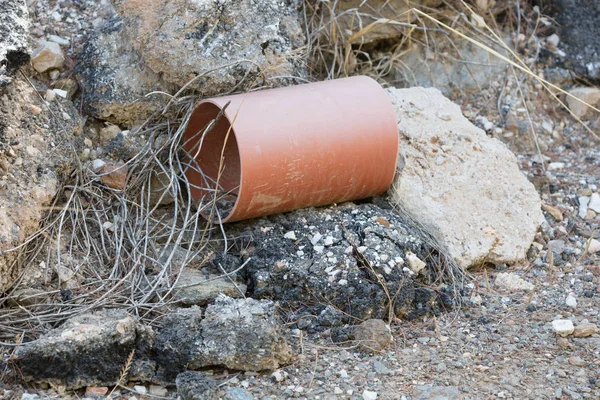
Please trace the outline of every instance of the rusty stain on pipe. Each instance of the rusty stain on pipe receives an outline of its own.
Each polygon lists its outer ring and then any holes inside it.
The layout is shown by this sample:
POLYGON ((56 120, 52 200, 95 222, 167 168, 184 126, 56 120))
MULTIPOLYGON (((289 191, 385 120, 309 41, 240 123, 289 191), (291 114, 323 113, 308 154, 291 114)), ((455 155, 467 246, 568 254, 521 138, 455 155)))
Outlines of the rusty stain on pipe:
POLYGON ((197 105, 186 128, 185 150, 195 158, 195 167, 189 167, 185 175, 190 183, 191 196, 196 199, 212 199, 218 182, 220 193, 228 193, 232 207, 221 218, 222 222, 232 222, 312 206, 317 206, 369 197, 385 191, 392 184, 398 153, 398 136, 396 116, 392 104, 379 84, 371 78, 361 76, 201 100, 197 105), (205 129, 221 112, 222 116, 212 128, 205 129))

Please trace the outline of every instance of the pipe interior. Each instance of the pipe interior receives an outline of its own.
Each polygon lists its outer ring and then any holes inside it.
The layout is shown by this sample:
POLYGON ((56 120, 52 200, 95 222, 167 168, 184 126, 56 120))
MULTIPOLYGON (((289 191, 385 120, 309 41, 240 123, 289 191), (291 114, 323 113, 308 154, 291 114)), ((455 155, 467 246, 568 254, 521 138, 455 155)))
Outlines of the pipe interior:
POLYGON ((189 142, 185 146, 191 157, 195 157, 197 164, 193 163, 187 175, 191 185, 191 193, 193 198, 208 201, 212 200, 216 187, 217 201, 222 220, 228 216, 236 203, 241 181, 241 167, 239 150, 235 134, 226 116, 222 115, 216 125, 205 133, 206 127, 217 118, 220 108, 214 104, 206 102, 199 105, 194 112, 188 125, 186 138, 189 142), (221 165, 221 155, 223 155, 223 160, 221 165))

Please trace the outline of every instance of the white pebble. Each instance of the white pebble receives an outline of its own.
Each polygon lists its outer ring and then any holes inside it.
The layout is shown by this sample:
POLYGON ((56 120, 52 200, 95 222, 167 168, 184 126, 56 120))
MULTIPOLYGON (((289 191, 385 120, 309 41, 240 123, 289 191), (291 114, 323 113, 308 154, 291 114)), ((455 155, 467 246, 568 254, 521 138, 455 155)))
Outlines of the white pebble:
POLYGON ((376 400, 378 395, 376 392, 365 390, 362 395, 363 400, 376 400))
POLYGON ((555 332, 559 335, 564 337, 569 335, 573 333, 574 329, 574 327, 573 323, 569 320, 560 319, 552 321, 552 326, 555 332))
POLYGON ((569 294, 566 298, 565 303, 568 306, 574 308, 577 306, 577 300, 573 294, 569 294))
POLYGON ((294 231, 290 231, 284 234, 284 238, 292 240, 296 240, 297 239, 294 231))

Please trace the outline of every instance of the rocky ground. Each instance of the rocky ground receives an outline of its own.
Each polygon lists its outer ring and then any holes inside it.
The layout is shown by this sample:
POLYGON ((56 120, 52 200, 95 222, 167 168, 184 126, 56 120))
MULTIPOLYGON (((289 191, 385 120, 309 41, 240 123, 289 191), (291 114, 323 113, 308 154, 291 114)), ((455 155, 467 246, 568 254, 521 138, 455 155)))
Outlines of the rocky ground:
MULTIPOLYGON (((72 321, 49 338, 78 340, 77 332, 109 338, 110 345, 85 353, 99 366, 111 363, 110 373, 118 377, 133 348, 137 351, 129 381, 114 389, 108 382, 80 381, 73 392, 59 382, 16 385, 12 374, 0 391, 0 397, 9 399, 110 398, 131 399, 157 398, 300 399, 563 399, 600 398, 600 217, 600 141, 569 115, 533 80, 508 74, 489 88, 475 93, 454 92, 453 98, 468 119, 515 151, 521 170, 534 185, 543 202, 544 219, 524 262, 514 265, 484 263, 470 270, 465 290, 460 294, 461 308, 439 299, 434 307, 422 305, 423 313, 408 313, 404 319, 392 318, 390 328, 371 322, 346 335, 343 328, 350 318, 385 318, 386 299, 376 294, 379 284, 372 284, 373 303, 366 303, 357 315, 343 306, 364 286, 355 283, 371 276, 366 272, 348 272, 363 259, 353 253, 355 241, 366 240, 365 257, 370 265, 385 271, 380 255, 392 247, 408 260, 406 251, 423 260, 431 249, 427 243, 411 242, 411 230, 387 237, 385 227, 403 225, 383 204, 347 205, 330 212, 333 221, 314 228, 322 214, 304 213, 274 217, 251 227, 237 226, 235 235, 249 233, 267 243, 276 236, 284 239, 285 260, 271 276, 267 267, 272 248, 252 253, 247 246, 240 248, 232 265, 237 267, 250 257, 254 260, 244 272, 218 282, 231 297, 243 297, 247 289, 284 302, 279 315, 283 318, 284 333, 275 326, 272 303, 239 300, 244 312, 229 309, 234 300, 221 300, 206 311, 192 308, 170 317, 166 328, 154 338, 158 356, 145 357, 139 340, 152 334, 124 313, 105 317, 96 328, 92 320, 72 321), (324 293, 330 283, 340 286, 339 297, 290 311, 284 301, 292 296, 269 292, 271 283, 293 277, 284 288, 295 296, 307 296, 301 289, 310 275, 301 276, 294 267, 303 263, 305 252, 318 261, 311 267, 329 280, 312 282, 324 293), (230 324, 244 326, 250 331, 263 332, 275 345, 261 358, 240 360, 240 355, 207 346, 230 324), (152 384, 142 377, 148 362, 167 375, 190 365, 202 370, 178 375, 174 386, 158 379, 152 384), (206 346, 190 359, 178 355, 174 338, 198 334, 206 346), (354 218, 378 227, 364 238, 335 231, 336 221, 350 221, 354 218), (333 256, 345 261, 347 267, 328 271, 326 261, 333 256), (229 360, 226 367, 213 368, 210 359, 229 360), (197 319, 202 327, 196 332, 186 324, 197 319), (254 371, 253 362, 266 364, 267 371, 254 371), (259 315, 260 324, 245 315, 259 315), (289 349, 280 342, 284 336, 289 343, 289 349), (118 335, 111 337, 112 323, 118 335), (165 363, 171 356, 177 364, 165 363)), ((61 76, 48 77, 48 86, 68 82, 76 55, 85 44, 87 31, 113 23, 114 13, 105 1, 64 1, 42 0, 29 2, 32 39, 48 39, 61 45, 66 57, 61 76)), ((555 56, 554 40, 543 39, 544 51, 553 55, 537 68, 550 82, 571 87, 569 72, 547 60, 555 56)), ((73 105, 58 107, 56 112, 72 130, 78 123, 73 105)), ((593 131, 598 131, 598 114, 581 108, 577 113, 593 131)), ((12 356, 27 357, 9 346, 4 349, 3 373, 11 366, 12 356)), ((78 152, 101 153, 82 137, 76 140, 78 152)), ((205 305, 208 300, 183 292, 183 303, 205 305)), ((34 97, 23 80, 13 90, 34 97)), ((386 283, 397 286, 399 276, 390 276, 386 283)), ((20 374, 44 374, 38 370, 20 370, 20 374)), ((23 151, 45 147, 34 142, 23 151)), ((216 276, 217 261, 207 273, 216 276)), ((31 112, 45 106, 31 104, 31 112)), ((182 283, 194 282, 194 273, 182 283)), ((44 361, 53 364, 53 353, 44 361)), ((417 296, 409 304, 420 304, 417 296)), ((407 277, 416 271, 408 267, 407 277)), ((526 54, 530 43, 521 48, 526 54)), ((570 42, 568 49, 578 48, 570 42)))

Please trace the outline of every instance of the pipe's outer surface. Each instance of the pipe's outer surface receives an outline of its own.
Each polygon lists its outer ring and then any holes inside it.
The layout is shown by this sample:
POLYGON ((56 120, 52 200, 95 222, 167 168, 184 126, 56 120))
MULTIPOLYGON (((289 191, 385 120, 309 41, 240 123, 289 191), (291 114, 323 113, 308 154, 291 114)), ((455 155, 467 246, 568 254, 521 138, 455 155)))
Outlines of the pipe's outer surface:
POLYGON ((210 192, 202 188, 214 187, 223 153, 219 186, 238 196, 232 210, 221 218, 222 222, 232 222, 312 206, 317 206, 369 197, 387 190, 393 180, 398 152, 398 136, 396 114, 383 88, 371 78, 361 76, 202 100, 198 103, 187 127, 185 148, 200 166, 202 173, 195 168, 188 169, 186 175, 191 185, 191 196, 199 200, 210 192), (204 129, 229 102, 220 121, 200 139, 204 129), (203 174, 212 182, 205 181, 203 174))

